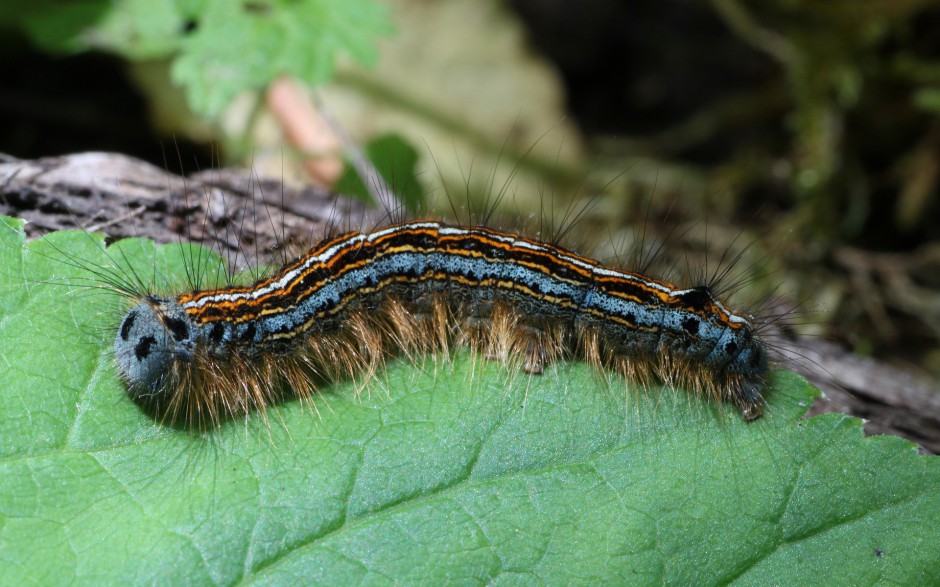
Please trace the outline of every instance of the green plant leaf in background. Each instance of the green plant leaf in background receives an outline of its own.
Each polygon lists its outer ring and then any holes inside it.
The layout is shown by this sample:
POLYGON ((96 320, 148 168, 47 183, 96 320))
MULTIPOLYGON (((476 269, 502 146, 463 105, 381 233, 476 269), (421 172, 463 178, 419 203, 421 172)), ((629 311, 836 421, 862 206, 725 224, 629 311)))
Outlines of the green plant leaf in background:
POLYGON ((390 33, 385 6, 373 0, 348 0, 341 2, 326 0, 306 0, 233 3, 227 0, 208 0, 206 10, 197 29, 184 40, 182 53, 173 66, 173 79, 186 87, 191 106, 198 112, 211 117, 216 116, 241 92, 251 89, 261 89, 280 75, 293 76, 313 87, 331 78, 337 55, 344 54, 364 64, 375 62, 374 36, 390 33))
MULTIPOLYGON (((408 141, 398 134, 390 133, 375 137, 364 146, 363 153, 375 170, 388 185, 394 186, 395 195, 407 211, 412 214, 426 211, 428 202, 426 192, 416 172, 416 167, 419 157, 418 153, 408 141)), ((359 198, 360 200, 374 204, 366 183, 358 174, 353 165, 347 165, 344 173, 334 186, 334 190, 338 193, 359 198)))
POLYGON ((112 52, 134 61, 173 58, 172 79, 184 87, 191 109, 208 118, 217 117, 241 92, 261 90, 279 76, 292 76, 314 87, 332 77, 335 60, 342 55, 364 64, 372 64, 377 56, 373 40, 392 31, 385 5, 375 0, 263 0, 248 2, 234 2, 230 0, 172 0, 161 2, 146 0, 84 0, 66 3, 49 0, 16 0, 0 9, 0 24, 21 28, 37 44, 50 52, 65 53, 92 49, 112 52))
POLYGON ((87 269, 127 264, 143 278, 180 279, 182 263, 205 256, 197 250, 126 239, 104 251, 101 237, 73 232, 50 235, 24 247, 19 221, 7 221, 0 231, 0 363, 0 584, 334 584, 365 583, 562 584, 935 584, 940 582, 940 459, 920 456, 910 443, 894 437, 863 438, 860 421, 835 414, 800 420, 816 392, 793 373, 776 372, 765 417, 754 423, 682 393, 656 389, 625 394, 622 380, 599 377, 582 364, 556 364, 541 377, 511 376, 502 366, 461 352, 449 361, 431 358, 416 367, 399 361, 361 388, 342 381, 328 388, 310 405, 289 401, 268 414, 203 435, 158 426, 127 399, 112 367, 108 349, 123 304, 101 290, 80 287, 97 278, 87 269))

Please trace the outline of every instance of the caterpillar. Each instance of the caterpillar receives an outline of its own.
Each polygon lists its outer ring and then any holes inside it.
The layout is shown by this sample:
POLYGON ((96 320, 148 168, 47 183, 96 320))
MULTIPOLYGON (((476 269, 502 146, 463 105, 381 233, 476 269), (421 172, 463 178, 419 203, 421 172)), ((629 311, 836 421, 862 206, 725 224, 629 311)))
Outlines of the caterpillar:
POLYGON ((481 226, 462 226, 435 221, 414 221, 382 227, 372 231, 352 231, 322 241, 272 275, 249 286, 231 286, 166 296, 142 294, 120 323, 114 342, 116 364, 130 396, 157 419, 198 428, 213 427, 222 421, 266 409, 290 390, 302 398, 311 396, 319 382, 376 369, 393 354, 417 355, 466 345, 488 357, 507 361, 534 375, 559 359, 579 359, 639 382, 657 379, 736 405, 745 421, 761 417, 768 367, 767 352, 752 318, 729 309, 707 285, 684 288, 634 272, 612 268, 556 245, 481 226))

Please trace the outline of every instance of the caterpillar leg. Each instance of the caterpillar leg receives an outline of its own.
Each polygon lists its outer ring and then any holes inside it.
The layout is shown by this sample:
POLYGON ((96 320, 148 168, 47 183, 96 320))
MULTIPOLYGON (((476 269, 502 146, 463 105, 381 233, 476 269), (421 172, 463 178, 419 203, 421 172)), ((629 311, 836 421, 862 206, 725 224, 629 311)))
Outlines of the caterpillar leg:
POLYGON ((746 421, 753 421, 758 419, 763 415, 764 399, 761 392, 764 386, 762 382, 740 381, 732 387, 735 401, 743 419, 746 421))
POLYGON ((545 365, 548 361, 547 353, 543 343, 542 345, 536 336, 527 340, 524 358, 520 368, 527 374, 542 375, 545 365))

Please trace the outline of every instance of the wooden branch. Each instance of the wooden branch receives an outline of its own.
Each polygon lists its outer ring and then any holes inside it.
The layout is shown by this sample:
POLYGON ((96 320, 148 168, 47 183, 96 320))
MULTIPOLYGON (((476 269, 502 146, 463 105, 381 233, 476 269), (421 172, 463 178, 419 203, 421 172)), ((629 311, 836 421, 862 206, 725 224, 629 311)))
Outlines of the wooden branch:
MULTIPOLYGON (((114 240, 130 236, 150 238, 161 243, 185 241, 202 243, 243 264, 281 262, 285 255, 284 242, 296 248, 311 244, 335 227, 371 229, 382 222, 386 214, 368 208, 357 202, 314 187, 294 188, 272 179, 260 179, 245 171, 224 169, 180 177, 133 158, 111 153, 87 153, 28 161, 0 156, 0 213, 30 220, 26 231, 31 238, 55 230, 71 228, 106 232, 114 240), (257 252, 245 259, 245 251, 257 252)), ((866 433, 899 435, 920 444, 925 452, 940 453, 940 392, 935 384, 872 359, 858 357, 830 343, 808 338, 790 339, 788 344, 800 358, 794 368, 826 392, 827 400, 815 402, 810 413, 841 412, 866 419, 866 433)))
POLYGON ((74 229, 104 232, 113 240, 129 237, 148 238, 160 243, 185 241, 203 244, 229 259, 238 259, 239 264, 284 262, 285 250, 302 249, 319 240, 330 231, 369 228, 381 223, 384 214, 368 208, 359 201, 335 195, 327 190, 310 186, 294 187, 241 170, 225 169, 202 172, 183 178, 134 158, 112 153, 84 153, 29 161, 0 156, 0 213, 25 219, 27 235, 32 238, 55 230, 74 229))

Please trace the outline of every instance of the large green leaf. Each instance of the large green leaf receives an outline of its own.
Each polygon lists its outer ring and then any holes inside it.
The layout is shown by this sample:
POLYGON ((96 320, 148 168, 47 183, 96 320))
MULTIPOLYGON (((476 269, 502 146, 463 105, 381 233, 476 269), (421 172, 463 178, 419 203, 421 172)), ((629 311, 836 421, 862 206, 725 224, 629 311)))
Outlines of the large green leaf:
POLYGON ((919 455, 910 443, 894 437, 863 438, 860 421, 838 415, 800 419, 816 392, 795 374, 776 372, 765 417, 748 425, 734 413, 670 390, 625 391, 622 379, 600 377, 581 364, 557 364, 540 377, 510 376, 502 366, 462 352, 449 360, 429 358, 417 367, 399 361, 365 384, 336 383, 309 405, 290 401, 273 411, 204 435, 166 428, 151 421, 123 394, 108 351, 124 302, 88 285, 96 268, 131 266, 143 281, 179 280, 202 253, 188 247, 158 247, 141 240, 122 241, 104 252, 101 238, 79 233, 58 233, 23 247, 17 221, 10 221, 0 229, 0 391, 0 584, 255 583, 284 584, 422 582, 526 584, 600 583, 749 584, 927 584, 940 582, 940 460, 919 455))

